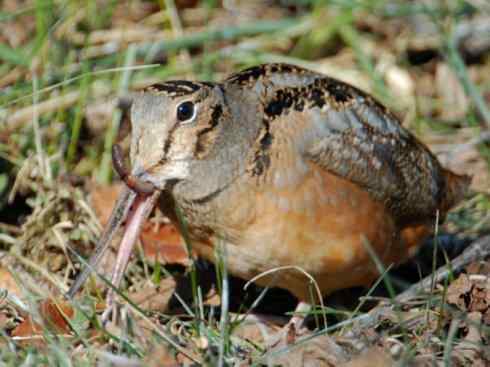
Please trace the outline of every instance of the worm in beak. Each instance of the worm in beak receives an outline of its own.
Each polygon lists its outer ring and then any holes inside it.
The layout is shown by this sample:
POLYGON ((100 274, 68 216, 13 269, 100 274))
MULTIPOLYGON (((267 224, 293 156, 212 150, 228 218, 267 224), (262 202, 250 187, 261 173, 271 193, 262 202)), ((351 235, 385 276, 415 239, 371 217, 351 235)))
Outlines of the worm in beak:
MULTIPOLYGON (((112 212, 108 223, 105 228, 87 265, 78 276, 69 290, 67 294, 67 298, 73 298, 74 296, 82 286, 92 271, 96 269, 105 252, 109 247, 114 235, 125 221, 124 232, 119 248, 115 265, 112 276, 112 284, 117 290, 121 281, 134 245, 141 230, 143 224, 150 214, 158 199, 160 192, 151 183, 142 181, 137 177, 129 173, 128 169, 125 165, 120 145, 114 144, 112 151, 113 164, 116 171, 127 186, 120 195, 112 212)), ((111 306, 114 296, 112 287, 107 296, 107 307, 111 306)))
POLYGON ((139 194, 147 195, 155 191, 155 187, 151 183, 142 181, 137 177, 130 174, 124 164, 124 160, 121 147, 117 144, 114 144, 112 148, 112 156, 113 164, 114 168, 120 177, 122 181, 124 181, 128 188, 139 194))

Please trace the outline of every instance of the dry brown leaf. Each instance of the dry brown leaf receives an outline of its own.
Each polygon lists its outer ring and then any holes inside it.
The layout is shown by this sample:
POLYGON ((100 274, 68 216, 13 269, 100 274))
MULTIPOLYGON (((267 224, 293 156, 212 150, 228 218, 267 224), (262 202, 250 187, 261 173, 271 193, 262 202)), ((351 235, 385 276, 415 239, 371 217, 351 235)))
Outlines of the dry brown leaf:
POLYGON ((93 184, 94 186, 91 191, 91 205, 101 224, 104 226, 108 223, 112 210, 123 188, 123 184, 116 184, 108 186, 102 186, 93 184))
POLYGON ((463 311, 487 313, 490 307, 490 279, 488 276, 477 274, 470 275, 462 274, 448 287, 447 298, 448 303, 455 305, 463 311))
POLYGON ((40 308, 41 316, 55 328, 57 332, 64 333, 68 333, 71 329, 66 319, 70 319, 74 316, 74 311, 70 303, 50 300, 47 300, 41 303, 40 308))
MULTIPOLYGON (((37 336, 42 335, 42 328, 33 321, 30 315, 20 323, 12 332, 12 337, 27 338, 33 337, 37 336)), ((38 339, 34 340, 25 339, 20 341, 23 344, 27 344, 44 345, 43 341, 38 339)))
POLYGON ((462 274, 453 282, 452 282, 448 289, 447 294, 447 302, 451 304, 456 305, 460 310, 466 311, 468 306, 466 302, 465 297, 470 293, 472 288, 472 284, 467 274, 462 274))
POLYGON ((190 264, 190 260, 182 238, 178 231, 172 224, 168 223, 159 224, 156 230, 153 228, 156 226, 147 223, 144 228, 140 236, 145 256, 149 260, 172 264, 179 264, 186 266, 190 264))
MULTIPOLYGON (((177 229, 170 223, 162 223, 155 225, 147 222, 144 226, 140 235, 143 251, 146 258, 152 261, 158 261, 170 264, 180 264, 186 266, 189 264, 189 257, 182 238, 177 229)), ((108 222, 113 207, 123 187, 122 183, 109 186, 95 186, 92 192, 91 199, 94 210, 102 225, 105 226, 108 222)))
MULTIPOLYGON (((42 302, 39 306, 39 314, 45 324, 53 329, 56 333, 63 334, 69 333, 71 330, 69 325, 66 319, 72 318, 74 313, 73 309, 68 303, 56 301, 48 299, 42 302)), ((31 315, 28 315, 12 332, 12 336, 17 337, 30 337, 43 334, 43 327, 34 321, 31 315)))

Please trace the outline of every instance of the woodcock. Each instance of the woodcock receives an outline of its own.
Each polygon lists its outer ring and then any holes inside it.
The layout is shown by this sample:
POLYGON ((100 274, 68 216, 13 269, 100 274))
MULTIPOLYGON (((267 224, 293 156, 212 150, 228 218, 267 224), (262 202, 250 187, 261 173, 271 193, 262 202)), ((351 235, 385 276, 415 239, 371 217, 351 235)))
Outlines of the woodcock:
POLYGON ((379 275, 370 249, 385 264, 398 263, 408 258, 434 227, 437 218, 443 219, 449 209, 462 198, 470 180, 444 169, 427 147, 402 126, 394 115, 369 95, 347 84, 321 74, 288 64, 267 64, 244 70, 219 83, 176 80, 152 85, 134 98, 131 110, 132 131, 130 153, 130 169, 126 168, 120 147, 116 144, 113 150, 114 166, 128 186, 120 197, 88 267, 78 277, 69 292, 70 297, 77 292, 108 246, 118 227, 125 226, 113 279, 115 286, 119 284, 142 223, 156 205, 181 228, 183 222, 193 249, 204 258, 215 262, 215 245, 224 245, 228 272, 246 280, 278 267, 296 266, 257 280, 261 285, 273 285, 287 289, 301 301, 310 302, 309 278, 296 269, 302 269, 315 279, 323 295, 342 288, 369 284, 379 275), (174 212, 177 206, 181 215, 180 224, 174 212))

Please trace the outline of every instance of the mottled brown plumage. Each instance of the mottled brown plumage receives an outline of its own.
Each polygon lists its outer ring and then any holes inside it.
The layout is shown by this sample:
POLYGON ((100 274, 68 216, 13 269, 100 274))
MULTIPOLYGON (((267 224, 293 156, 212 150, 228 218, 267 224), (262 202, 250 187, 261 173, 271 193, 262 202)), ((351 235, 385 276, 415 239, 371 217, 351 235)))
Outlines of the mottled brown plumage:
MULTIPOLYGON (((341 288, 369 284, 377 275, 376 266, 366 247, 371 247, 385 264, 398 263, 408 258, 424 237, 432 232, 438 212, 441 219, 462 198, 469 181, 468 177, 456 175, 442 168, 432 153, 407 130, 402 127, 394 115, 367 94, 349 85, 328 77, 296 66, 284 64, 268 64, 244 70, 219 83, 172 81, 152 86, 134 99, 132 109, 131 172, 124 175, 132 180, 130 186, 147 188, 149 183, 160 192, 160 209, 176 222, 174 207, 179 207, 193 247, 199 255, 214 261, 214 245, 225 244, 229 272, 246 280, 280 266, 298 266, 314 277, 324 295, 341 288)), ((259 284, 275 285, 287 289, 303 301, 309 301, 308 279, 298 271, 288 270, 271 277, 260 278, 259 284)), ((146 201, 144 192, 137 192, 140 202, 146 201)), ((81 286, 81 280, 72 288, 71 295, 81 286)), ((115 213, 122 213, 124 205, 120 204, 115 213)))

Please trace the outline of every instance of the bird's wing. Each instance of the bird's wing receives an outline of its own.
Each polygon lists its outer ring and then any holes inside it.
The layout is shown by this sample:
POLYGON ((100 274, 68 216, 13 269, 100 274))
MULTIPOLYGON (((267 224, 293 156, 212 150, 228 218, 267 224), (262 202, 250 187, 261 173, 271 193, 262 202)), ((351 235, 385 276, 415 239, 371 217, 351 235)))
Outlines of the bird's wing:
POLYGON ((436 159, 423 144, 418 141, 413 135, 401 126, 397 118, 371 97, 348 85, 329 78, 321 78, 317 84, 323 87, 324 104, 319 108, 308 109, 309 118, 314 134, 309 134, 310 138, 305 144, 304 156, 321 167, 366 189, 378 200, 384 202, 392 211, 399 222, 403 223, 425 221, 434 216, 443 199, 445 187, 444 171, 436 159))

